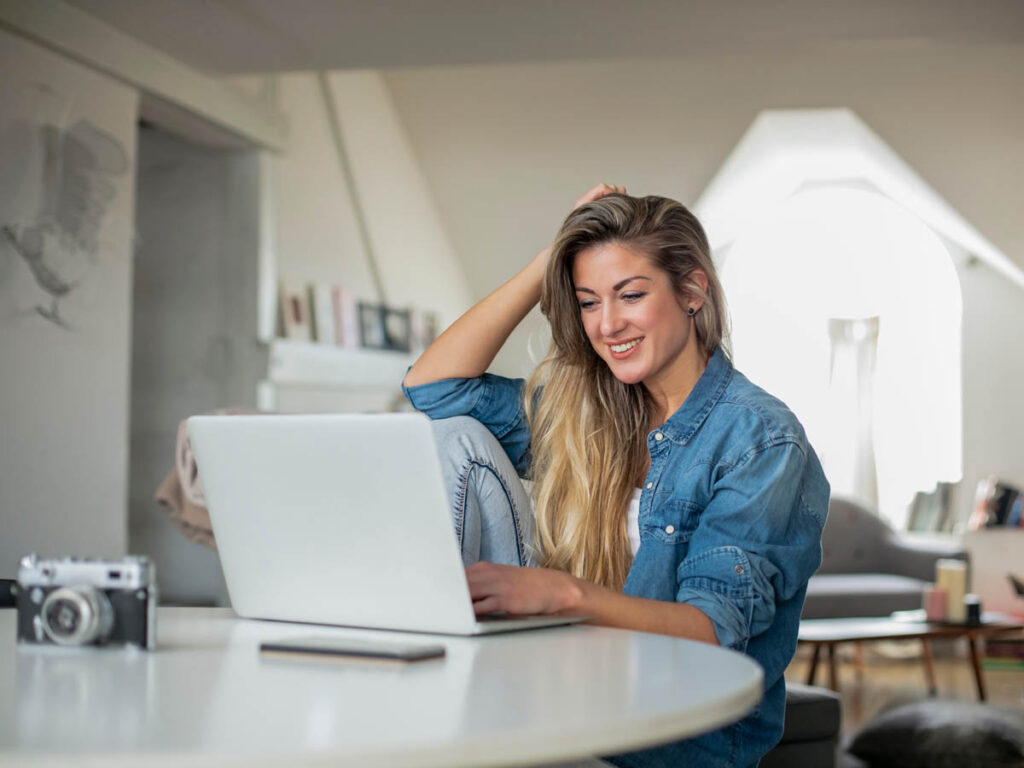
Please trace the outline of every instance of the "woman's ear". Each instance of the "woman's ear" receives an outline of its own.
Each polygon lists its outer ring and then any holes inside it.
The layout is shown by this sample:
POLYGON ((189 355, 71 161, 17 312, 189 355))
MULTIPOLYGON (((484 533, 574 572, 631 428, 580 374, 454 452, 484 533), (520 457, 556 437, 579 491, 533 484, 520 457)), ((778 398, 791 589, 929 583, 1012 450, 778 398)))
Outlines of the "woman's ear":
POLYGON ((696 286, 700 292, 687 292, 685 299, 684 308, 688 310, 694 310, 690 314, 699 310, 703 304, 703 300, 702 296, 706 294, 709 282, 707 275, 702 269, 694 269, 687 277, 687 283, 696 286))

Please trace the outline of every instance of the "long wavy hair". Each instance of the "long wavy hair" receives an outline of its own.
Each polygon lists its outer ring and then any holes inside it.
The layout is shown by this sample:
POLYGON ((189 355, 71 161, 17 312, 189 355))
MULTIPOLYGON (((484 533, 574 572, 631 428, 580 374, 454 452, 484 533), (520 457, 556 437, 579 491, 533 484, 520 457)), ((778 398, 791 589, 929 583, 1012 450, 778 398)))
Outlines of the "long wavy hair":
POLYGON ((727 340, 724 300, 703 228, 688 209, 676 201, 656 196, 640 197, 612 194, 577 208, 566 218, 553 244, 542 286, 541 309, 551 326, 552 343, 548 354, 527 383, 524 402, 530 426, 538 554, 541 566, 563 570, 586 580, 621 591, 632 562, 626 527, 626 512, 633 489, 642 482, 648 459, 646 441, 650 400, 643 384, 626 384, 617 379, 595 350, 585 333, 572 277, 575 256, 592 246, 614 242, 638 251, 669 276, 680 302, 693 295, 704 301, 692 319, 696 340, 707 358, 727 340), (695 269, 707 275, 707 290, 703 290, 693 278, 695 269))

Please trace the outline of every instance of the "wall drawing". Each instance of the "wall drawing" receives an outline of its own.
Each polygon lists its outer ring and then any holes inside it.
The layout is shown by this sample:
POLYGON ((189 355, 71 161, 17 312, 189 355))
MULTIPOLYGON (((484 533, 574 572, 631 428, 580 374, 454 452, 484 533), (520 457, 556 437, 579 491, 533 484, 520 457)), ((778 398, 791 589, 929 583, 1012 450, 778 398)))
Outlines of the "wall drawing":
MULTIPOLYGON (((31 275, 37 291, 32 303, 37 314, 60 327, 71 328, 72 322, 61 313, 61 302, 94 274, 101 254, 99 233, 118 190, 113 179, 129 171, 129 157, 121 141, 86 118, 69 119, 71 102, 44 85, 21 86, 6 104, 11 110, 0 134, 0 172, 5 180, 0 195, 0 248, 9 248, 31 275)), ((0 283, 12 270, 0 270, 0 283)))

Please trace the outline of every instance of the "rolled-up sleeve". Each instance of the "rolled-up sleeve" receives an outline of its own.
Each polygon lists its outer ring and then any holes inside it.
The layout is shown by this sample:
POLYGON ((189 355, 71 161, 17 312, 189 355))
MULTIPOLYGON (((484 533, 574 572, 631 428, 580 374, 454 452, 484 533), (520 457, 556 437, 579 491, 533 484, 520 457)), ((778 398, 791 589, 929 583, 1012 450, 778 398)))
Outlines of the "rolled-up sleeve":
POLYGON ((820 537, 825 511, 808 508, 803 495, 808 464, 806 451, 799 442, 786 441, 754 449, 714 483, 713 493, 690 540, 688 553, 677 569, 677 600, 697 607, 710 618, 720 645, 745 652, 748 641, 772 625, 777 604, 798 596, 820 563, 820 537))
POLYGON ((434 419, 468 416, 480 421, 498 440, 518 472, 524 475, 529 465, 530 434, 523 404, 524 379, 513 379, 486 373, 478 377, 466 378, 450 378, 411 387, 403 387, 403 391, 413 407, 434 419))

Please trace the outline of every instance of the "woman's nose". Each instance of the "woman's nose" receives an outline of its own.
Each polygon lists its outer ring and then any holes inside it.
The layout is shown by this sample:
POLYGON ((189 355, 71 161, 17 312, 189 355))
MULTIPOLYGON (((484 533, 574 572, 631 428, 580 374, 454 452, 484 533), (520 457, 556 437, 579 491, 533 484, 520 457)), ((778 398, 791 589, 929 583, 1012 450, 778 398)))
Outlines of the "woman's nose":
POLYGON ((612 337, 624 327, 623 319, 619 311, 614 302, 606 302, 602 310, 601 323, 601 332, 604 337, 608 338, 612 337))

